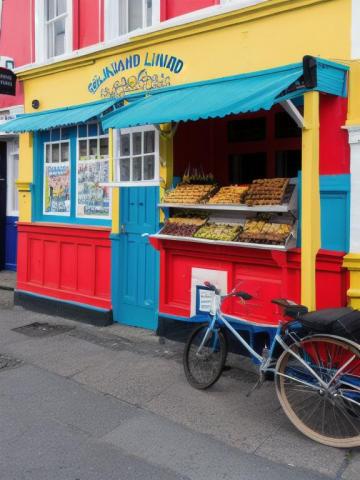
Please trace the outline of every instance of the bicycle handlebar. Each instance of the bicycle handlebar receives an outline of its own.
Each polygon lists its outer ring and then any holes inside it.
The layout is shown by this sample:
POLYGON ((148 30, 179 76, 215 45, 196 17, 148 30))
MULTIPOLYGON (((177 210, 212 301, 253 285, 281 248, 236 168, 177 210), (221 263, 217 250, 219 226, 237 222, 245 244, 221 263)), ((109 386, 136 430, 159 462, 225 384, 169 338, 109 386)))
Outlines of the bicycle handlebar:
MULTIPOLYGON (((229 293, 231 294, 226 295, 226 297, 235 296, 243 299, 244 300, 250 300, 254 297, 253 296, 246 292, 242 291, 236 291, 234 292, 229 293)), ((220 295, 220 290, 214 285, 207 281, 205 281, 204 284, 206 287, 215 292, 215 294, 220 295)))

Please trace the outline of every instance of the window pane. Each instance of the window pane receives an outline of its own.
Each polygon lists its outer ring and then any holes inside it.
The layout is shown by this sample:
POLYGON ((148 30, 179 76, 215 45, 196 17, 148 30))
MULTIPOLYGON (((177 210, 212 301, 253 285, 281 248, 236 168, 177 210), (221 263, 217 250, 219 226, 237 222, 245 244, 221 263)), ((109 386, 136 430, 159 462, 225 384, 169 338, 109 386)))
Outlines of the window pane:
POLYGON ((69 144, 67 143, 62 143, 61 146, 61 162, 68 162, 69 160, 69 144))
POLYGON ((133 164, 132 181, 140 181, 142 178, 142 158, 140 157, 135 157, 137 158, 133 158, 133 164))
POLYGON ((100 184, 109 180, 109 161, 107 160, 92 159, 85 162, 78 162, 77 169, 77 204, 76 211, 78 217, 108 217, 110 212, 110 190, 108 187, 100 185, 100 184))
POLYGON ((137 133, 133 133, 132 137, 133 147, 133 155, 140 155, 142 152, 142 133, 140 132, 135 132, 137 133))
POLYGON ((130 155, 130 134, 125 134, 120 136, 120 156, 126 156, 130 155))
POLYGON ((119 0, 119 35, 123 35, 127 33, 128 32, 127 23, 127 6, 128 0, 119 0))
POLYGON ((90 139, 89 142, 89 155, 94 155, 94 156, 98 155, 98 140, 96 139, 90 139))
POLYGON ((55 43, 54 52, 54 56, 62 55, 65 51, 65 18, 62 18, 54 22, 54 45, 55 43))
POLYGON ((109 152, 108 143, 108 138, 101 138, 100 141, 100 155, 103 156, 108 156, 109 152))
POLYGON ((87 125, 79 125, 78 130, 78 136, 81 137, 85 137, 89 136, 87 134, 87 125))
POLYGON ((97 136, 98 134, 98 125, 93 123, 88 125, 88 136, 97 136))
POLYGON ((66 13, 66 1, 68 0, 57 0, 57 15, 62 15, 60 14, 66 13))
POLYGON ((144 180, 153 180, 155 177, 155 156, 153 155, 148 155, 144 157, 144 180))
POLYGON ((155 135, 154 131, 146 131, 148 132, 144 132, 144 153, 154 153, 155 149, 155 135))
POLYGON ((55 17, 55 0, 46 0, 46 4, 47 20, 49 20, 55 17))
POLYGON ((128 2, 129 22, 129 31, 132 31, 138 28, 142 28, 143 26, 143 11, 142 13, 143 7, 143 0, 132 0, 128 2))
POLYGON ((45 163, 50 163, 51 161, 51 145, 49 144, 46 145, 45 158, 45 163))
POLYGON ((129 181, 130 179, 130 158, 124 158, 126 159, 121 159, 120 164, 120 180, 123 181, 129 181))
POLYGON ((151 26, 152 24, 152 0, 146 0, 146 26, 151 26))
POLYGON ((59 161, 59 144, 52 144, 52 163, 58 163, 59 161))
POLYGON ((45 169, 44 182, 44 212, 48 213, 59 214, 57 213, 68 214, 70 211, 70 170, 68 165, 60 165, 48 164, 45 169))
POLYGON ((47 54, 48 58, 50 58, 54 56, 54 37, 53 33, 54 29, 54 25, 52 22, 47 28, 47 54))
POLYGON ((88 155, 87 150, 87 140, 80 140, 79 143, 79 154, 80 160, 86 159, 88 155))

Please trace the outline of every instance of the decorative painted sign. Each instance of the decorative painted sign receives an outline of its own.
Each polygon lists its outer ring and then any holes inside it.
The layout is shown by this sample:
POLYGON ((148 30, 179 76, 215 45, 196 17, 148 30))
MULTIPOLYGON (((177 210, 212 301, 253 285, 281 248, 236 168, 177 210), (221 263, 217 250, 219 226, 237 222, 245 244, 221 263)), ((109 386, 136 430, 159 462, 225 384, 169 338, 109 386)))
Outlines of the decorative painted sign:
POLYGON ((70 170, 68 164, 47 164, 45 168, 44 214, 70 214, 70 170))
POLYGON ((183 60, 174 56, 162 53, 151 53, 147 52, 144 54, 135 54, 129 55, 125 58, 120 58, 105 66, 100 74, 95 75, 89 84, 88 89, 90 93, 95 94, 100 90, 101 97, 120 97, 128 93, 139 91, 144 91, 169 86, 171 82, 170 74, 179 74, 182 70, 184 66, 183 60), (110 79, 114 80, 111 86, 103 85, 110 79), (138 73, 130 73, 134 69, 139 69, 138 73))
POLYGON ((0 94, 2 94, 14 96, 16 95, 16 76, 11 70, 1 67, 0 68, 0 94))
POLYGON ((82 217, 97 217, 104 218, 110 216, 110 193, 108 187, 99 184, 109 182, 109 163, 108 158, 104 159, 94 158, 81 159, 78 163, 77 178, 77 216, 82 217))

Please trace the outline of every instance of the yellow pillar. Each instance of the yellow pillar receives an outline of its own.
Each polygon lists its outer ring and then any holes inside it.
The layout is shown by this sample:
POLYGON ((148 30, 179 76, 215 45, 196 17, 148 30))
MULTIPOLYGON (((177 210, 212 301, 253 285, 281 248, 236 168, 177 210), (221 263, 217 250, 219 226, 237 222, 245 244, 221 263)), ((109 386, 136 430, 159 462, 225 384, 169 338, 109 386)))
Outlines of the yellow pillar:
POLYGON ((19 176, 16 182, 18 191, 19 209, 19 222, 31 222, 32 216, 32 209, 31 186, 33 179, 33 133, 24 133, 20 134, 19 143, 19 176))
MULTIPOLYGON (((170 133, 171 128, 171 124, 165 124, 160 126, 160 130, 168 133, 160 133, 159 147, 160 161, 160 166, 159 170, 160 176, 160 200, 163 198, 165 190, 171 186, 173 178, 173 137, 170 133)), ((160 222, 164 221, 164 215, 162 210, 160 210, 160 222)))
POLYGON ((360 254, 354 253, 348 253, 344 258, 343 265, 349 270, 350 274, 350 287, 347 292, 348 298, 348 305, 355 309, 360 309, 360 254))
POLYGON ((314 91, 305 93, 304 98, 304 121, 305 125, 302 135, 302 190, 301 205, 302 217, 301 240, 302 249, 301 258, 301 299, 302 303, 312 310, 316 308, 316 256, 319 249, 321 240, 320 231, 321 226, 320 217, 319 165, 319 93, 314 91))
MULTIPOLYGON (((111 232, 117 234, 115 233, 119 233, 120 225, 119 199, 120 194, 119 187, 114 187, 116 188, 112 188, 112 228, 111 232)), ((113 182, 115 177, 114 172, 114 154, 115 156, 114 147, 114 131, 111 127, 109 130, 109 181, 113 182)))

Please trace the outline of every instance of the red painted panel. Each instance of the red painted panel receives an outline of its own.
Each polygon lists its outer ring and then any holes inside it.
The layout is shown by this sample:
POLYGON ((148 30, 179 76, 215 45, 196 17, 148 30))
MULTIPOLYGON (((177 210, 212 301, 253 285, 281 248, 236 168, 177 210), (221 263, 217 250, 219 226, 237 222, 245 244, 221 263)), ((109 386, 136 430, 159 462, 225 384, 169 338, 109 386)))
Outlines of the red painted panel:
POLYGON ((328 95, 320 95, 320 174, 324 175, 329 174, 343 174, 350 173, 350 149, 348 141, 348 132, 340 127, 345 126, 347 114, 347 99, 328 95))
POLYGON ((43 241, 44 268, 44 284, 48 287, 54 288, 58 288, 59 284, 59 259, 60 259, 58 254, 59 248, 57 241, 43 241))
POLYGON ((78 247, 77 257, 78 261, 77 267, 78 275, 78 280, 77 287, 78 291, 87 295, 92 295, 94 291, 93 285, 95 273, 95 259, 94 255, 93 246, 89 245, 79 244, 78 247))
POLYGON ((111 291, 110 293, 111 280, 109 274, 109 267, 111 260, 111 252, 109 248, 101 246, 96 246, 95 249, 96 274, 95 279, 95 295, 101 297, 106 298, 110 298, 111 291))
POLYGON ((76 268, 77 270, 76 244, 70 243, 61 242, 60 249, 60 260, 61 264, 60 277, 60 284, 59 286, 61 290, 76 290, 76 268))
POLYGON ((43 245, 42 241, 34 238, 29 238, 29 256, 28 260, 29 272, 29 281, 36 284, 42 284, 43 280, 43 263, 41 259, 43 254, 43 245))
POLYGON ((74 50, 80 49, 90 45, 98 43, 103 40, 103 10, 102 1, 96 0, 75 0, 73 4, 73 46, 74 50))
POLYGON ((57 226, 46 224, 36 224, 18 223, 19 238, 18 259, 19 263, 17 285, 17 289, 58 299, 76 302, 107 309, 111 309, 110 288, 110 257, 111 249, 108 229, 100 228, 86 228, 66 226, 57 226))
POLYGON ((219 4, 221 0, 161 0, 161 21, 162 21, 181 15, 207 7, 219 4))
MULTIPOLYGON (((160 313, 186 317, 190 317, 190 307, 191 271, 193 267, 199 267, 226 271, 228 275, 228 290, 237 286, 253 295, 254 299, 244 306, 236 299, 230 299, 223 309, 229 314, 241 317, 257 323, 266 324, 276 324, 281 316, 281 311, 277 306, 271 303, 271 298, 284 297, 299 303, 301 298, 300 291, 301 253, 299 248, 288 252, 282 252, 210 245, 202 245, 182 242, 162 241, 151 242, 155 248, 159 249, 161 254, 160 275, 160 313)), ((317 308, 338 307, 346 305, 346 294, 348 286, 348 273, 342 266, 342 258, 344 254, 336 252, 320 251, 317 258, 317 308)))
MULTIPOLYGON (((33 0, 22 0, 10 1, 3 1, 1 25, 0 46, 0 55, 14 58, 16 68, 29 63, 32 61, 34 49, 33 6, 33 0)), ((18 81, 17 88, 17 96, 15 97, 4 95, 0 95, 0 108, 4 108, 23 104, 23 91, 22 86, 18 81)))

